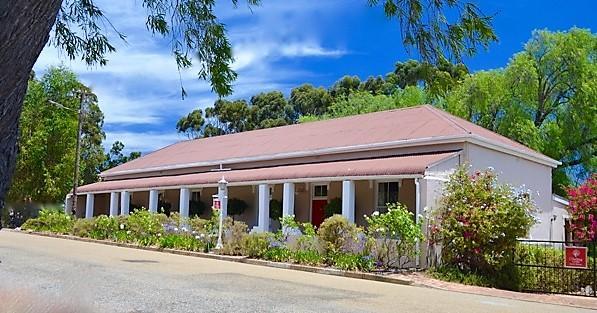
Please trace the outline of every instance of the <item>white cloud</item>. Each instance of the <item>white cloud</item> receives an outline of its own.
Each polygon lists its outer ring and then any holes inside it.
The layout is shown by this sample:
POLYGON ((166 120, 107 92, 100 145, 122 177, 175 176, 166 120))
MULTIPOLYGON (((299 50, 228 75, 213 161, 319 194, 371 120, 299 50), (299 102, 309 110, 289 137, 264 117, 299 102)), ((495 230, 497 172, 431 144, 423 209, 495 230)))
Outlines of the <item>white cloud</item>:
MULTIPOLYGON (((145 27, 146 12, 138 2, 101 0, 97 2, 117 29, 127 35, 126 44, 115 37, 113 43, 117 49, 116 53, 108 55, 108 66, 90 68, 81 61, 71 61, 54 47, 46 46, 35 66, 36 72, 41 72, 49 66, 63 63, 78 73, 82 81, 91 87, 98 96, 100 107, 105 115, 105 122, 108 129, 106 143, 108 149, 114 140, 123 140, 128 150, 140 150, 146 152, 181 139, 174 131, 177 119, 194 109, 212 105, 216 98, 207 82, 198 80, 196 68, 179 72, 166 39, 152 37, 145 27), (188 98, 181 100, 181 83, 188 93, 188 98), (139 131, 131 131, 132 126, 139 131)), ((278 90, 286 91, 315 74, 297 67, 293 61, 302 58, 336 58, 348 54, 347 50, 330 43, 323 44, 320 38, 322 30, 316 22, 345 8, 345 0, 313 1, 264 1, 262 6, 249 10, 243 4, 234 10, 227 2, 218 3, 218 15, 227 26, 234 53, 235 61, 232 66, 240 75, 234 83, 234 95, 230 98, 246 98, 261 91, 278 90)))

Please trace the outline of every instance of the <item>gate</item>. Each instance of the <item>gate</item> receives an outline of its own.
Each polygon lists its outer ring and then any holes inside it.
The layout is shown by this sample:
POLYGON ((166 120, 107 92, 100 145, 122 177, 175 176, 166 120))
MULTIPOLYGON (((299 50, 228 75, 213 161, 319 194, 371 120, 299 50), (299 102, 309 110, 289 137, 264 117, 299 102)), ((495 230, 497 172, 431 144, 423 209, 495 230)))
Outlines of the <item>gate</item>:
POLYGON ((527 292, 556 293, 583 296, 597 297, 597 284, 596 243, 583 241, 556 241, 534 240, 520 240, 514 255, 514 263, 518 272, 522 289, 527 292))

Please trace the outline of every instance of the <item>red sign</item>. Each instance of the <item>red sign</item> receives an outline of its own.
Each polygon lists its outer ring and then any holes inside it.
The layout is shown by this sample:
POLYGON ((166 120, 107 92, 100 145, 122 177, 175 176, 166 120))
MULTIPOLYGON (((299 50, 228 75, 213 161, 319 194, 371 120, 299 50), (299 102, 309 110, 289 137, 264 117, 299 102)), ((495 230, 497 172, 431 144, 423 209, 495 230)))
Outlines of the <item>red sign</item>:
POLYGON ((571 268, 588 268, 588 264, 587 259, 588 251, 587 247, 565 246, 565 257, 564 266, 571 268))
POLYGON ((218 197, 212 197, 213 201, 212 205, 213 209, 218 210, 221 208, 220 203, 220 201, 218 197))

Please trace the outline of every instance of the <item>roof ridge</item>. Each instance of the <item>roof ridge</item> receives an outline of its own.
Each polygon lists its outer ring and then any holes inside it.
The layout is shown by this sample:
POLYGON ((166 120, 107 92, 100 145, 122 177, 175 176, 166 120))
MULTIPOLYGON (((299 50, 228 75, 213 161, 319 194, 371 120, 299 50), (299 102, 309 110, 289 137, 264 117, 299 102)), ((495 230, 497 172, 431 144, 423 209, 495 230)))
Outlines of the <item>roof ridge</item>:
POLYGON ((462 130, 463 131, 467 134, 471 135, 473 133, 472 132, 461 125, 457 123, 452 119, 452 115, 448 114, 444 111, 440 109, 434 107, 430 105, 424 105, 424 107, 428 109, 431 112, 440 118, 449 123, 456 129, 462 130))

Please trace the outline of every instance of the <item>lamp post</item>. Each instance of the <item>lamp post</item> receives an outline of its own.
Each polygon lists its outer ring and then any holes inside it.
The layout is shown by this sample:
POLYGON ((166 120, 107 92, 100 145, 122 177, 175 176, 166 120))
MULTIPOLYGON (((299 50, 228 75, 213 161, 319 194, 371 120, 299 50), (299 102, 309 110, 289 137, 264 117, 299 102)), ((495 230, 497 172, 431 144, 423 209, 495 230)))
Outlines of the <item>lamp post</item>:
MULTIPOLYGON (((78 116, 77 128, 78 128, 76 141, 75 162, 75 166, 73 176, 73 183, 72 202, 72 206, 71 211, 72 215, 76 215, 77 201, 77 192, 79 176, 80 158, 81 140, 83 112, 84 103, 89 99, 87 97, 88 93, 83 91, 78 91, 79 95, 79 108, 76 110, 65 106, 57 102, 52 100, 48 100, 48 102, 60 108, 76 112, 78 116)), ((67 213, 67 207, 65 207, 65 213, 69 214, 67 213)))
POLYGON ((227 197, 228 199, 227 190, 227 182, 223 176, 222 179, 218 183, 218 198, 220 205, 219 227, 218 234, 218 238, 216 246, 216 249, 223 249, 222 237, 223 227, 223 222, 224 216, 227 212, 227 197))

